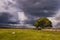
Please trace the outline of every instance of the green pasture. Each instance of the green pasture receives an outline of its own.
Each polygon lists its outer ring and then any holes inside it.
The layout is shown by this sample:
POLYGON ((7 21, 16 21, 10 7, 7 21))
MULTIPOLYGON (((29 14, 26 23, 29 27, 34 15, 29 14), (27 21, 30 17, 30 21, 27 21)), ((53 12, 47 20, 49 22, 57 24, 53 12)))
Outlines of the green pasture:
POLYGON ((60 40, 60 32, 54 31, 47 31, 43 30, 45 31, 39 30, 27 29, 0 29, 0 40, 60 40))

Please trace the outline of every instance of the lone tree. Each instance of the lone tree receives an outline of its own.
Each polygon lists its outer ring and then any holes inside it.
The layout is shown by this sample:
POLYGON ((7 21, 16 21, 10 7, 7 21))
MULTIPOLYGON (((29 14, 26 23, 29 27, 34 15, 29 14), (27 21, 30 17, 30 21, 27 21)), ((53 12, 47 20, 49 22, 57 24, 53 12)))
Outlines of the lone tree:
POLYGON ((39 29, 44 28, 48 28, 46 27, 51 28, 52 26, 52 22, 48 19, 46 17, 42 17, 42 18, 37 19, 34 24, 35 27, 36 25, 36 28, 41 28, 39 29))

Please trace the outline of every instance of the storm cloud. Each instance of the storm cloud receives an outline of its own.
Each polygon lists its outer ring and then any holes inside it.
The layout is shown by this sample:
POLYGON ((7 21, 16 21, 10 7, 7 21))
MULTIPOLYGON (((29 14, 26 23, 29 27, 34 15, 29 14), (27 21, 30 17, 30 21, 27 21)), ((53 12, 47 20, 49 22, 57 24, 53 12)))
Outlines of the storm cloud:
POLYGON ((17 13, 18 9, 17 11, 18 7, 16 10, 17 5, 16 7, 16 1, 10 0, 0 0, 0 23, 3 23, 1 22, 5 23, 9 21, 12 22, 17 22, 18 20, 18 18, 17 15, 18 17, 17 13))
POLYGON ((44 16, 48 17, 54 15, 56 10, 57 10, 58 3, 57 0, 24 0, 26 1, 22 0, 18 0, 19 7, 24 11, 26 15, 39 16, 39 17, 44 16))
POLYGON ((19 3, 17 3, 19 8, 22 10, 23 10, 23 11, 28 18, 27 20, 29 20, 30 19, 32 23, 32 20, 37 19, 35 18, 44 17, 42 16, 48 17, 48 20, 49 18, 52 22, 54 27, 60 23, 59 20, 60 22, 60 16, 57 15, 60 15, 59 8, 60 10, 60 0, 18 0, 17 2, 19 3), (59 13, 58 14, 58 12, 59 12, 59 13), (34 19, 32 19, 32 18, 33 18, 34 19), (58 22, 59 22, 59 23, 58 24, 58 22))
POLYGON ((4 12, 2 13, 0 13, 0 23, 7 23, 11 20, 8 19, 12 18, 12 15, 8 13, 4 12))
POLYGON ((34 20, 38 19, 36 18, 44 17, 44 16, 51 20, 53 24, 54 28, 56 26, 60 26, 60 0, 1 0, 0 3, 1 4, 0 7, 1 11, 0 9, 0 12, 4 13, 2 12, 8 12, 6 13, 10 14, 14 16, 8 19, 12 21, 12 22, 15 21, 19 20, 21 24, 22 23, 29 24, 33 24, 34 22, 34 20))

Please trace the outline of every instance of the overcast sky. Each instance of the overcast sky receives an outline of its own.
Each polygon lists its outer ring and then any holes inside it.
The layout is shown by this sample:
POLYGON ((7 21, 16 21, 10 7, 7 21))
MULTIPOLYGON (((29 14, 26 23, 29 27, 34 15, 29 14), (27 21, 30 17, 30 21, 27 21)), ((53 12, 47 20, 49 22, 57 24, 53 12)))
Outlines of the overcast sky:
MULTIPOLYGON (((8 21, 13 21, 16 22, 17 21, 20 20, 20 23, 29 23, 32 24, 35 19, 39 18, 39 17, 44 17, 44 16, 46 17, 52 21, 54 27, 60 27, 60 0, 0 0, 0 16, 1 16, 1 14, 3 14, 3 13, 8 13, 8 15, 11 15, 11 17, 8 18, 9 19, 8 21)), ((2 18, 2 17, 0 17, 0 18, 2 18)), ((1 19, 0 20, 1 20, 1 19)), ((6 20, 6 19, 5 20, 6 20)))

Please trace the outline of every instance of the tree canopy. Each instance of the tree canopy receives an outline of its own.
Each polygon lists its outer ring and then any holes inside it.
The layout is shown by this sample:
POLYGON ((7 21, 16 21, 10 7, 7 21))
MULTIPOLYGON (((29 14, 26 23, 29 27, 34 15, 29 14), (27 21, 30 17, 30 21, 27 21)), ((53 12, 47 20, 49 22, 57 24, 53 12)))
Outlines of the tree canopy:
POLYGON ((42 18, 37 19, 34 24, 35 27, 36 25, 36 28, 40 27, 41 28, 52 27, 52 23, 49 19, 45 17, 40 17, 42 18))

